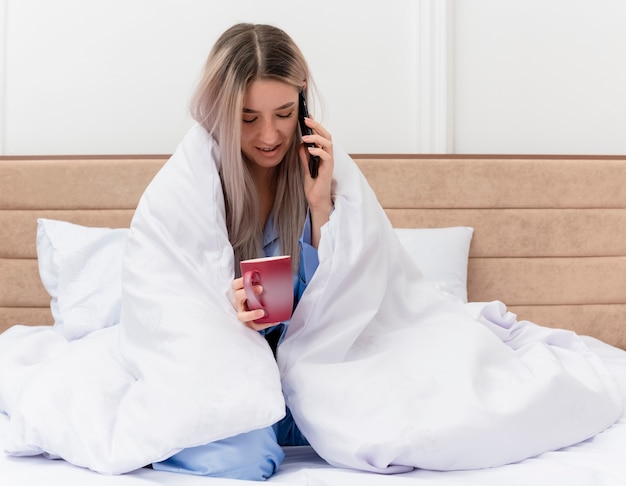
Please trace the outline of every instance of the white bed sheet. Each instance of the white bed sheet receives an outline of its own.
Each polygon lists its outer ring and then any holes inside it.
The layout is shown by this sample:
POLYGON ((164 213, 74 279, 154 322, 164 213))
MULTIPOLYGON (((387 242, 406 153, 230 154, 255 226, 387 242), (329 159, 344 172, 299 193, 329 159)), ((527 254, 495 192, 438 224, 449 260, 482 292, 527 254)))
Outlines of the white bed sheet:
MULTIPOLYGON (((519 463, 485 470, 440 472, 421 470, 395 475, 383 475, 336 468, 327 465, 310 447, 295 447, 286 449, 286 458, 278 473, 269 479, 266 483, 299 486, 344 486, 352 483, 361 486, 389 486, 409 484, 424 485, 516 485, 585 486, 626 485, 626 418, 623 414, 618 422, 593 438, 576 445, 528 459, 519 463)), ((19 458, 0 455, 0 484, 14 486, 41 484, 49 486, 136 486, 162 485, 181 486, 230 486, 259 484, 249 481, 199 477, 144 469, 120 476, 106 476, 73 466, 63 460, 50 460, 40 456, 19 458)), ((626 351, 617 349, 592 338, 584 337, 585 341, 602 359, 615 376, 622 394, 626 400, 626 351)), ((4 438, 8 419, 0 414, 0 448, 4 450, 4 438)))

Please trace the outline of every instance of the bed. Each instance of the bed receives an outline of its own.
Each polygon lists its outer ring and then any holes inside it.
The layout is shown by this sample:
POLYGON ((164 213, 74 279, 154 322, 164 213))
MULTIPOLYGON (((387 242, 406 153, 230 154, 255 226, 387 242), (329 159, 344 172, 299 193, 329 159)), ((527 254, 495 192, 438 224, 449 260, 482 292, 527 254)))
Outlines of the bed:
MULTIPOLYGON (((626 227, 626 157, 353 155, 406 247, 431 278, 455 287, 460 296, 474 303, 501 299, 519 317, 550 327, 571 329, 580 334, 614 374, 626 399, 626 242, 619 229, 626 227)), ((37 235, 42 220, 67 222, 86 228, 127 228, 142 192, 168 158, 164 156, 91 156, 83 157, 0 157, 0 332, 16 324, 33 326, 52 325, 51 295, 41 282, 37 235)), ((296 485, 391 484, 411 481, 421 484, 626 484, 626 463, 622 457, 626 442, 626 428, 624 416, 615 425, 583 443, 513 464, 485 470, 442 472, 419 470, 396 475, 382 475, 330 467, 308 447, 287 448, 285 462, 269 482, 296 485)), ((241 481, 188 476, 143 469, 121 476, 107 476, 41 457, 19 458, 1 456, 0 477, 18 485, 41 481, 50 484, 245 484, 241 481)), ((0 417, 0 447, 4 447, 3 436, 7 419, 0 417)))

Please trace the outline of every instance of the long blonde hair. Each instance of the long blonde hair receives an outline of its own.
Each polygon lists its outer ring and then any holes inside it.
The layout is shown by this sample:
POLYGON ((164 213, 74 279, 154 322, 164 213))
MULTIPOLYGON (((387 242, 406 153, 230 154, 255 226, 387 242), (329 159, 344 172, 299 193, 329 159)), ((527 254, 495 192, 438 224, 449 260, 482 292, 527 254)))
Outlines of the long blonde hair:
MULTIPOLYGON (((219 145, 222 159, 220 175, 225 196, 227 229, 235 257, 235 273, 239 276, 239 261, 262 256, 262 229, 259 220, 259 208, 257 191, 241 151, 241 130, 244 93, 251 82, 258 79, 275 79, 292 85, 301 90, 305 79, 309 87, 311 80, 307 64, 300 50, 289 36, 280 29, 269 25, 247 24, 237 24, 225 31, 217 41, 210 53, 200 82, 192 98, 191 111, 193 116, 213 137, 219 145)), ((275 201, 273 206, 274 220, 279 238, 282 253, 291 255, 294 268, 299 264, 299 239, 305 219, 307 205, 303 187, 303 171, 298 156, 300 137, 294 136, 292 145, 274 174, 275 201)))

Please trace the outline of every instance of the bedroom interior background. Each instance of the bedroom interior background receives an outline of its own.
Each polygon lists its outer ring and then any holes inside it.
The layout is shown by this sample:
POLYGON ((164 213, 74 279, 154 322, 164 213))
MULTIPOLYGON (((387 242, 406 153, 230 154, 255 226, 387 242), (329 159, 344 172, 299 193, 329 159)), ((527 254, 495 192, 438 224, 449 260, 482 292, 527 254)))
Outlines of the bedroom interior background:
POLYGON ((323 119, 343 147, 351 153, 626 154, 626 66, 621 61, 626 48, 626 4, 618 0, 392 0, 364 0, 356 10, 353 5, 321 0, 304 16, 286 0, 221 2, 184 1, 118 0, 83 2, 77 0, 0 0, 0 155, 108 154, 171 153, 192 122, 186 113, 187 101, 211 43, 224 28, 237 21, 272 22, 286 29, 301 46, 312 67, 324 104, 323 119))

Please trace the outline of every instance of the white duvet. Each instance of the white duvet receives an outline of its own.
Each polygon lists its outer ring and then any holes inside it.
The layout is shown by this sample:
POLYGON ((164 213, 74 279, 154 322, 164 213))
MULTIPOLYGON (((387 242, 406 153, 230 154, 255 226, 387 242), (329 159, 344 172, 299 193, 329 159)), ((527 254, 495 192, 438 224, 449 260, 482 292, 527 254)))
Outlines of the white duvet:
POLYGON ((224 204, 217 171, 220 157, 211 138, 199 127, 193 128, 143 196, 132 224, 125 257, 121 324, 96 331, 70 343, 51 327, 14 327, 0 336, 0 409, 10 417, 6 435, 9 455, 47 454, 104 473, 123 473, 166 458, 179 450, 269 425, 282 417, 286 400, 299 426, 317 452, 331 464, 378 472, 398 472, 416 467, 442 470, 482 468, 508 463, 584 440, 613 423, 621 415, 621 398, 608 371, 576 335, 517 321, 500 302, 464 305, 425 281, 400 243, 370 189, 349 156, 336 151, 334 214, 323 230, 319 251, 320 265, 295 312, 276 362, 262 337, 238 323, 229 295, 234 263, 224 224, 224 204))

